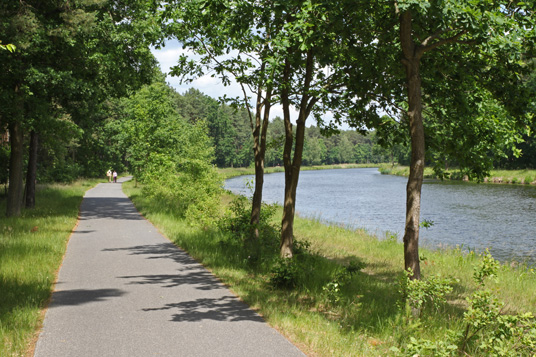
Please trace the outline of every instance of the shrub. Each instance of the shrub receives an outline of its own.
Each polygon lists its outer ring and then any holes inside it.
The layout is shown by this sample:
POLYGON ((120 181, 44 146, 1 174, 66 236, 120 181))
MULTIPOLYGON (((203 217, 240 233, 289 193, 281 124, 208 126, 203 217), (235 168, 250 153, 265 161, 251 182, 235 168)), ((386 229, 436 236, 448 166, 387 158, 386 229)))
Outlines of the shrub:
POLYGON ((275 261, 272 267, 270 273, 270 283, 274 288, 287 289, 295 288, 298 282, 299 268, 297 263, 294 258, 280 258, 275 261))
POLYGON ((446 303, 446 295, 452 291, 452 285, 455 279, 449 278, 443 278, 439 276, 432 276, 426 279, 416 279, 412 280, 413 272, 407 270, 400 280, 400 288, 399 290, 403 297, 404 306, 412 311, 414 315, 419 316, 425 308, 437 310, 444 304, 446 303))
POLYGON ((222 231, 228 233, 228 238, 234 246, 238 246, 244 256, 247 256, 247 260, 248 264, 257 264, 266 261, 271 261, 272 257, 277 256, 278 252, 280 234, 279 228, 272 223, 272 218, 276 212, 277 206, 263 203, 261 207, 261 213, 259 223, 257 227, 253 227, 250 223, 251 213, 251 201, 245 197, 240 196, 231 201, 230 210, 219 219, 218 226, 222 231), (253 239, 253 229, 257 228, 259 232, 259 240, 253 239))

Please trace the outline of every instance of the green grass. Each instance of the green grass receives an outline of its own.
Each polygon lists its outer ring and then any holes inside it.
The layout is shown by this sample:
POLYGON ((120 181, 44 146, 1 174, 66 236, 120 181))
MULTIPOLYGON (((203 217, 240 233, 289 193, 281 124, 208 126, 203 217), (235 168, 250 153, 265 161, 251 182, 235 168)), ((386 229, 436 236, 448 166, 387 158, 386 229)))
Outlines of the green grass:
MULTIPOLYGON (((300 169, 301 171, 318 170, 341 169, 352 168, 370 168, 379 167, 381 164, 340 164, 336 165, 326 165, 306 166, 302 166, 300 169)), ((237 176, 246 175, 251 175, 255 174, 254 167, 250 167, 246 168, 245 167, 241 168, 222 168, 218 170, 225 178, 229 178, 237 176)), ((265 174, 279 172, 284 172, 284 167, 280 166, 275 167, 265 167, 265 174)))
POLYGON ((39 186, 36 198, 36 208, 32 210, 23 210, 21 217, 15 218, 6 218, 4 213, 6 206, 5 198, 0 200, 1 217, 0 222, 0 356, 17 356, 29 354, 36 332, 42 321, 42 311, 50 297, 57 271, 62 261, 68 239, 77 221, 80 204, 85 191, 95 185, 97 181, 81 181, 71 185, 49 185, 39 186))
MULTIPOLYGON (((485 183, 522 184, 536 184, 536 170, 526 170, 491 170, 490 175, 484 179, 485 183)), ((397 165, 393 166, 389 164, 382 164, 379 171, 383 174, 387 174, 406 177, 409 176, 409 166, 401 166, 397 165)), ((424 173, 424 178, 436 178, 432 168, 426 167, 424 173)), ((459 170, 451 170, 449 171, 454 179, 462 179, 459 170)))
MULTIPOLYGON (((463 313, 466 307, 465 299, 477 288, 472 279, 473 267, 480 259, 473 253, 465 255, 458 250, 429 251, 421 248, 423 277, 434 274, 459 279, 448 299, 448 304, 436 312, 430 311, 417 322, 409 322, 397 304, 401 297, 398 284, 403 266, 402 245, 394 239, 379 240, 360 230, 349 230, 335 226, 327 226, 315 220, 297 218, 295 224, 296 240, 311 242, 307 253, 296 256, 299 269, 297 288, 291 290, 277 289, 270 284, 274 257, 277 253, 277 248, 271 253, 266 253, 257 263, 252 263, 248 252, 234 239, 222 231, 196 229, 181 218, 165 212, 154 202, 141 195, 139 189, 128 184, 123 186, 140 211, 171 240, 205 265, 247 303, 261 314, 273 326, 310 356, 345 356, 392 355, 391 347, 405 346, 411 337, 442 341, 447 329, 463 330, 463 313), (357 263, 363 267, 341 290, 341 300, 335 303, 328 296, 324 288, 333 281, 337 271, 351 262, 357 263)), ((505 311, 515 312, 534 311, 536 304, 536 274, 532 268, 502 265, 497 282, 491 284, 496 296, 507 304, 505 311)), ((273 221, 278 224, 282 212, 278 211, 273 221)), ((231 198, 226 196, 223 202, 229 202, 231 198)), ((472 355, 478 355, 474 346, 472 355)))

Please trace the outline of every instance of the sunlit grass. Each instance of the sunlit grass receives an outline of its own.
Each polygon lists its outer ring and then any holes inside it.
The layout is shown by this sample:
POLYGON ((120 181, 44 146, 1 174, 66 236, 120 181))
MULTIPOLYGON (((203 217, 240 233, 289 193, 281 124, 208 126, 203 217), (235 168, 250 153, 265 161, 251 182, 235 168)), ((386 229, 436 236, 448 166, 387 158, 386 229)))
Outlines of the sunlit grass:
POLYGON ((26 354, 40 321, 40 313, 50 296, 57 271, 61 263, 65 250, 67 241, 77 221, 80 204, 85 191, 94 185, 97 181, 81 181, 71 185, 46 185, 38 187, 36 198, 36 208, 32 210, 23 210, 21 217, 7 219, 4 214, 6 207, 5 199, 0 200, 1 217, 0 222, 0 356, 16 356, 26 354))
MULTIPOLYGON (((536 184, 536 170, 491 170, 489 176, 484 179, 484 183, 495 183, 518 184, 536 184)), ((406 177, 409 176, 409 166, 404 166, 385 164, 380 165, 380 173, 406 177)), ((432 168, 426 167, 424 173, 424 178, 436 178, 432 168)), ((451 174, 453 178, 458 179, 462 178, 459 171, 455 169, 446 172, 451 174)))
MULTIPOLYGON (((417 325, 409 324, 398 304, 401 297, 398 284, 403 267, 403 248, 396 236, 391 236, 386 239, 378 239, 361 230, 350 230, 343 227, 323 225, 320 221, 297 218, 295 224, 296 241, 310 241, 309 253, 298 260, 303 273, 298 287, 292 290, 276 289, 270 285, 270 264, 248 265, 247 259, 236 245, 229 247, 224 244, 226 235, 218 230, 197 230, 181 218, 162 212, 157 202, 152 202, 139 194, 139 190, 128 184, 123 186, 144 215, 155 224, 165 235, 207 267, 226 284, 243 300, 256 310, 273 326, 309 355, 316 356, 334 355, 339 356, 391 355, 390 347, 402 346, 412 337, 418 337, 439 340, 443 339, 448 329, 463 330, 463 314, 467 304, 465 298, 471 295, 476 288, 472 278, 474 266, 479 258, 474 253, 464 254, 458 249, 427 250, 421 248, 422 272, 424 277, 434 274, 457 279, 452 293, 448 297, 448 304, 438 311, 424 315, 417 325), (363 267, 342 290, 343 296, 338 304, 329 303, 324 287, 332 280, 336 270, 353 262, 363 267)), ((506 311, 518 312, 534 311, 536 304, 536 273, 529 268, 501 266, 497 281, 491 284, 498 298, 506 303, 506 311)), ((280 222, 280 212, 274 218, 275 223, 280 222)), ((231 198, 225 197, 224 202, 228 203, 231 198)))
MULTIPOLYGON (((327 165, 305 166, 300 167, 300 171, 321 170, 338 169, 359 168, 372 168, 377 167, 381 164, 339 164, 335 165, 327 165)), ((229 178, 237 176, 246 175, 253 175, 255 172, 253 167, 246 168, 221 168, 217 170, 226 178, 229 178)), ((274 167, 265 167, 265 174, 280 172, 284 172, 284 168, 281 166, 274 167)))

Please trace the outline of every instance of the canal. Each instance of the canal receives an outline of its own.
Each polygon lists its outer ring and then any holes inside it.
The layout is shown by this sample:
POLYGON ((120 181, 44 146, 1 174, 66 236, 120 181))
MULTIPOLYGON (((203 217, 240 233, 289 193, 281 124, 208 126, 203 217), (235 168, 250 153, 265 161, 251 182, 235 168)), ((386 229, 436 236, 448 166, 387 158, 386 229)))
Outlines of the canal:
MULTIPOLYGON (((450 247, 460 247, 464 250, 480 251, 489 248, 494 257, 502 261, 519 261, 536 264, 536 186, 480 184, 453 181, 443 182, 435 180, 426 180, 422 189, 421 219, 434 222, 431 228, 421 228, 420 244, 429 248, 450 247)), ((378 169, 362 168, 357 169, 301 171, 297 193, 296 210, 301 217, 318 219, 328 224, 342 225, 351 228, 363 228, 381 238, 395 233, 401 241, 404 231, 406 178, 379 174, 378 169)), ((266 174, 262 200, 268 203, 282 203, 284 190, 284 173, 266 174)), ((252 180, 254 176, 242 176, 226 180, 225 188, 235 193, 251 196, 252 192, 248 188, 247 182, 252 180)))

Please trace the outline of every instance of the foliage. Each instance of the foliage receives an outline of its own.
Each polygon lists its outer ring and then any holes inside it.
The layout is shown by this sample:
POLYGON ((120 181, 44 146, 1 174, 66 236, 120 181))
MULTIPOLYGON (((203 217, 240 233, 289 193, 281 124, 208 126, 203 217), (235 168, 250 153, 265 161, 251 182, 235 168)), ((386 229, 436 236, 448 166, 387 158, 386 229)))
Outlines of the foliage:
POLYGON ((342 300, 346 298, 343 293, 342 289, 351 283, 352 277, 359 271, 364 268, 364 265, 353 261, 347 266, 339 267, 334 271, 332 280, 323 286, 322 289, 324 292, 328 301, 331 305, 335 305, 339 304, 342 300))
POLYGON ((160 81, 145 87, 129 98, 123 100, 123 105, 119 109, 124 110, 119 116, 119 122, 112 125, 118 125, 116 140, 120 142, 127 154, 127 159, 136 178, 143 183, 144 194, 157 199, 170 208, 174 208, 182 215, 188 217, 191 223, 203 226, 212 224, 219 215, 219 197, 221 190, 221 179, 210 163, 213 157, 213 151, 204 121, 200 119, 195 123, 190 123, 180 116, 174 101, 174 92, 165 84, 160 81))
POLYGON ((427 308, 428 310, 435 311, 439 310, 446 302, 446 297, 453 290, 452 285, 455 279, 449 278, 443 278, 439 276, 431 276, 425 279, 412 279, 413 272, 409 271, 405 271, 400 283, 400 292, 403 298, 401 305, 409 311, 418 316, 427 308))
POLYGON ((405 348, 401 350, 397 347, 393 347, 389 350, 397 356, 433 356, 444 357, 455 356, 457 355, 458 347, 454 342, 451 336, 447 335, 445 338, 435 341, 431 341, 427 339, 423 338, 418 339, 414 337, 411 337, 405 348))
POLYGON ((272 264, 273 257, 277 254, 278 243, 279 239, 279 230, 274 223, 273 218, 277 210, 277 206, 263 203, 258 225, 252 226, 250 213, 251 207, 251 201, 243 196, 238 196, 231 201, 229 209, 219 220, 218 225, 219 229, 226 233, 226 239, 222 240, 222 244, 231 246, 234 251, 238 251, 240 255, 250 268, 258 267, 264 264, 272 264), (251 239, 251 231, 256 228, 258 229, 259 235, 256 240, 251 239))
POLYGON ((504 304, 497 299, 492 291, 486 287, 486 280, 498 275, 499 263, 487 252, 481 255, 481 260, 475 268, 473 278, 480 288, 467 298, 469 306, 464 315, 464 320, 467 326, 462 336, 461 352, 464 352, 468 344, 474 344, 475 348, 483 353, 504 356, 530 355, 536 353, 536 319, 531 312, 515 314, 503 314, 504 304))
POLYGON ((16 46, 15 46, 12 44, 3 45, 0 40, 0 49, 3 50, 7 50, 11 52, 14 52, 16 50, 16 46))
MULTIPOLYGON (((531 355, 536 352, 536 319, 532 312, 512 314, 505 314, 503 310, 504 304, 496 297, 497 293, 486 287, 487 279, 496 277, 499 271, 500 265, 489 252, 482 253, 473 271, 473 279, 478 288, 471 296, 466 299, 468 306, 462 317, 466 328, 462 331, 448 329, 444 339, 435 341, 424 338, 411 337, 409 342, 401 349, 394 347, 390 350, 398 355, 411 356, 418 354, 445 356, 455 356, 461 353, 477 353, 481 355, 508 356, 531 355)), ((442 280, 436 277, 420 280, 409 280, 409 274, 405 275, 402 286, 401 292, 406 296, 409 306, 421 312, 422 305, 429 299, 435 307, 446 302, 444 294, 452 291, 452 281, 442 280)))
MULTIPOLYGON (((107 99, 125 95, 151 79, 154 74, 156 62, 149 49, 150 40, 155 38, 150 25, 151 19, 146 2, 134 0, 120 6, 112 2, 100 0, 82 0, 73 2, 29 0, 25 1, 3 2, 0 8, 0 38, 16 47, 14 52, 0 51, 0 64, 3 69, 0 75, 0 101, 11 104, 0 107, 0 130, 4 131, 9 124, 12 139, 17 133, 16 149, 10 152, 14 165, 10 172, 10 199, 7 210, 9 215, 18 215, 22 201, 18 196, 23 182, 23 164, 37 162, 37 180, 42 181, 71 181, 88 172, 104 174, 107 165, 91 165, 91 170, 84 167, 90 158, 98 160, 101 153, 92 146, 79 145, 91 142, 94 132, 94 123, 102 119, 101 113, 102 105, 107 99), (25 132, 39 137, 39 147, 35 160, 26 160, 25 132)), ((34 171, 36 165, 32 165, 30 172, 34 171)))
POLYGON ((272 266, 270 273, 270 283, 274 288, 285 289, 292 289, 297 286, 300 272, 298 264, 296 263, 296 259, 290 258, 277 258, 275 262, 272 266))

